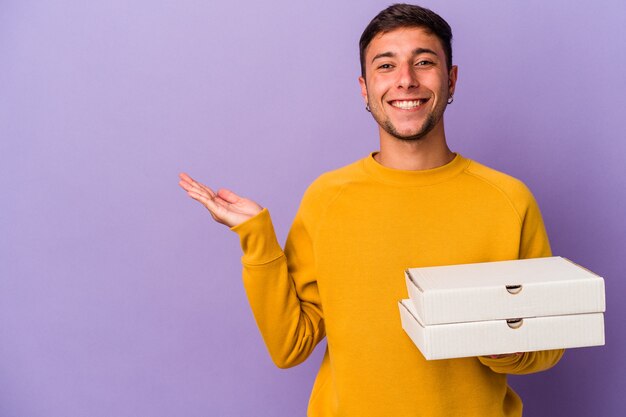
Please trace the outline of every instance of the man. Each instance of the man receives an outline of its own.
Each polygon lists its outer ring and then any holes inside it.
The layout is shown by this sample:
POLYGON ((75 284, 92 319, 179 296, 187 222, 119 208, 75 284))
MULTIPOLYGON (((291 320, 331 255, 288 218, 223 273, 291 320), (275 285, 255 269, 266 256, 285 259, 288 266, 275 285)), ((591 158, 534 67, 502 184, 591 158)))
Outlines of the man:
POLYGON ((268 210, 225 189, 216 192, 181 173, 181 184, 190 196, 206 206, 215 220, 228 226, 239 235, 243 251, 243 277, 250 304, 273 361, 280 367, 291 367, 305 360, 323 337, 327 337, 327 349, 311 395, 308 410, 309 416, 465 416, 521 416, 521 400, 506 384, 506 373, 519 374, 535 372, 551 367, 561 358, 562 350, 448 360, 426 361, 402 330, 396 303, 407 295, 402 272, 408 267, 432 266, 547 256, 551 254, 541 216, 533 197, 521 182, 452 152, 446 144, 443 117, 446 106, 453 101, 458 69, 452 64, 451 29, 441 17, 422 7, 400 4, 385 9, 366 27, 360 42, 362 75, 359 79, 366 107, 379 125, 380 151, 341 169, 321 175, 306 191, 283 250, 277 243, 268 210))

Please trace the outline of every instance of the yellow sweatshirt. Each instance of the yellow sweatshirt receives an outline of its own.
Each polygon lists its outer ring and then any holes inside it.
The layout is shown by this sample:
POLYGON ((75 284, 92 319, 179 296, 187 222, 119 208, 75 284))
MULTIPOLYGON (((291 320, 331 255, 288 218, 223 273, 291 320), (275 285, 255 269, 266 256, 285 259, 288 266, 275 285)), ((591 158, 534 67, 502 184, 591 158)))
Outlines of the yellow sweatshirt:
POLYGON ((563 350, 535 352, 498 359, 484 357, 426 361, 401 328, 397 301, 407 297, 403 271, 407 268, 551 256, 550 247, 538 207, 530 192, 520 181, 458 155, 445 166, 425 171, 407 171, 385 168, 371 156, 321 176, 306 191, 283 250, 279 245, 267 210, 232 229, 239 235, 243 250, 243 280, 253 313, 273 361, 281 368, 297 365, 306 359, 320 340, 327 337, 327 349, 313 388, 308 407, 309 417, 461 417, 521 416, 522 401, 507 385, 506 374, 521 374, 541 371, 554 365, 561 357, 563 350))

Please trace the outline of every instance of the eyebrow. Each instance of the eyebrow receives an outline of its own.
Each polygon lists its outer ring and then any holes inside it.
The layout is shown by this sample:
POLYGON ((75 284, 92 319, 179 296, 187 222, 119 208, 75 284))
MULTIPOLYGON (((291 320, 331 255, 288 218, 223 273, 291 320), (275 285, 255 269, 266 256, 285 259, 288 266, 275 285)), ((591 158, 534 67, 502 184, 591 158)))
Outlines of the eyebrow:
MULTIPOLYGON (((413 56, 419 55, 425 53, 431 54, 437 56, 436 52, 430 49, 426 48, 417 48, 411 52, 413 56)), ((371 62, 373 63, 376 60, 382 58, 392 58, 397 56, 397 54, 389 51, 390 52, 386 52, 380 53, 374 56, 371 62)))

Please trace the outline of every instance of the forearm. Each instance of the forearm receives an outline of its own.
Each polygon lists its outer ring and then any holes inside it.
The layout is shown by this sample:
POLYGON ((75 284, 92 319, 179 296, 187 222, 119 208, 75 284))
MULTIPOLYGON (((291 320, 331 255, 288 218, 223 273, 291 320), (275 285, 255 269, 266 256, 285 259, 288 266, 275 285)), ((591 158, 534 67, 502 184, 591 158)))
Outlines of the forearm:
POLYGON ((490 367, 495 373, 512 374, 527 374, 534 373, 546 370, 554 366, 559 361, 565 350, 559 349, 557 350, 550 350, 530 352, 526 352, 518 355, 514 354, 496 358, 484 356, 479 357, 480 362, 484 365, 490 367))
POLYGON ((293 279, 290 275, 287 260, 276 239, 269 213, 264 209, 260 214, 233 229, 240 237, 244 254, 242 258, 243 268, 243 281, 254 316, 272 359, 278 367, 284 368, 297 365, 307 358, 324 335, 324 330, 321 310, 314 302, 305 301, 314 297, 315 289, 304 287, 303 294, 299 295, 293 279))

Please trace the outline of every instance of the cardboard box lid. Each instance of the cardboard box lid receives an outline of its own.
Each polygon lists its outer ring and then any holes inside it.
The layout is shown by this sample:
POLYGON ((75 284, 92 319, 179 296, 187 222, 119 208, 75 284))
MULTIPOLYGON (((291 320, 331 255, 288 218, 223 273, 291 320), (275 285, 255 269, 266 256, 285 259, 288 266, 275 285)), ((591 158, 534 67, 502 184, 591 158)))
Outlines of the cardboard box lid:
POLYGON ((558 316, 552 316, 523 319, 515 324, 502 320, 446 324, 426 326, 419 322, 412 304, 409 300, 402 300, 399 305, 402 327, 426 359, 445 359, 474 356, 480 356, 555 349, 584 347, 604 345, 604 320, 603 313, 592 313, 558 316))
POLYGON ((548 257, 531 259, 408 269, 405 274, 409 296, 422 323, 426 325, 449 323, 587 313, 605 311, 604 280, 590 271, 562 257, 548 257))

